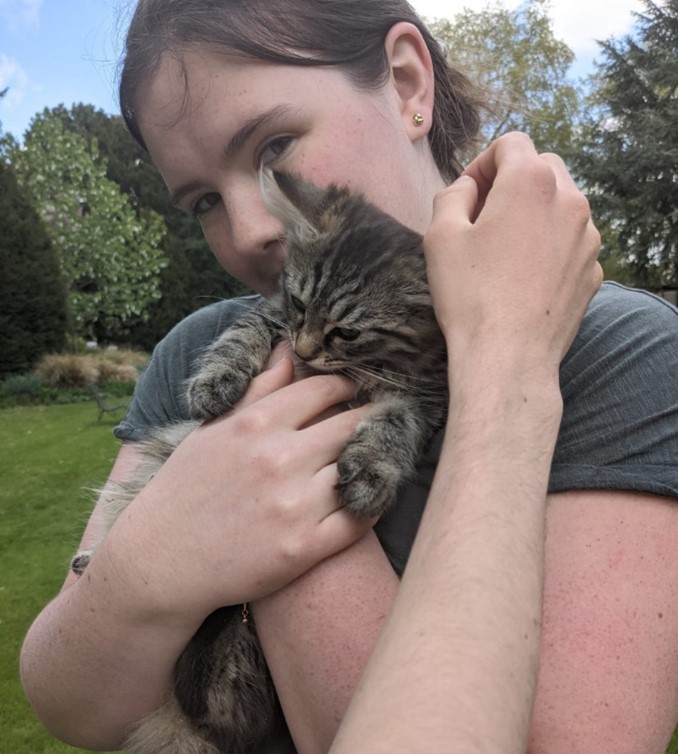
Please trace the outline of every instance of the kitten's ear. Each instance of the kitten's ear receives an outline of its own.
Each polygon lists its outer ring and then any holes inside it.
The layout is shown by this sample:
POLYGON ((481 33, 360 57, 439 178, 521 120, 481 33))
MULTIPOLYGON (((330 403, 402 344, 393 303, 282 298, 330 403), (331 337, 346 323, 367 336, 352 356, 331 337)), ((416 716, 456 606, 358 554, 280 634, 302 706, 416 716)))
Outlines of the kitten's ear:
POLYGON ((271 171, 262 167, 260 171, 260 191, 265 204, 269 211, 283 223, 288 234, 293 236, 302 243, 316 238, 320 232, 315 220, 322 195, 322 191, 314 186, 290 174, 279 171, 271 171))

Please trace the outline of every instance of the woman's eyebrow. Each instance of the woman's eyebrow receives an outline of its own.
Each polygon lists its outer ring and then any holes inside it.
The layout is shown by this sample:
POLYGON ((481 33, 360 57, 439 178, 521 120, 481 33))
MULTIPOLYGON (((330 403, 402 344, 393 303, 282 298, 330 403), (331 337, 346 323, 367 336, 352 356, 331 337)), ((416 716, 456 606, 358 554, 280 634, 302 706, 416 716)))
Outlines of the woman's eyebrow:
MULTIPOLYGON (((249 138, 260 128, 276 120, 292 114, 297 108, 285 105, 277 105, 247 120, 230 139, 224 150, 224 154, 227 161, 234 158, 249 138)), ((183 198, 201 186, 200 181, 191 181, 178 187, 171 194, 171 202, 177 208, 183 198)))
POLYGON ((287 105, 277 105, 262 113, 251 118, 233 135, 225 149, 224 154, 227 160, 232 159, 238 153, 245 143, 257 129, 277 119, 288 116, 297 109, 287 105))

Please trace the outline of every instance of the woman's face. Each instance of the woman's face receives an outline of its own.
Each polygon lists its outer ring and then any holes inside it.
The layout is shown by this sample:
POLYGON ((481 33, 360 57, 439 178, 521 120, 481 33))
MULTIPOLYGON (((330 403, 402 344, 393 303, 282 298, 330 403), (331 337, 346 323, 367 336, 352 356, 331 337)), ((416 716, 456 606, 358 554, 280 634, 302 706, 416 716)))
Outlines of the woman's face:
POLYGON ((432 164, 425 134, 414 140, 407 132, 396 92, 388 84, 377 91, 358 90, 338 68, 284 66, 203 49, 191 49, 180 60, 166 55, 155 78, 139 92, 139 124, 151 155, 167 185, 175 203, 180 209, 197 214, 209 246, 220 262, 232 275, 264 295, 275 291, 284 257, 279 221, 268 213, 259 195, 258 172, 261 164, 293 172, 323 187, 331 182, 350 186, 410 227, 423 233, 430 220, 432 197, 441 184, 432 164))

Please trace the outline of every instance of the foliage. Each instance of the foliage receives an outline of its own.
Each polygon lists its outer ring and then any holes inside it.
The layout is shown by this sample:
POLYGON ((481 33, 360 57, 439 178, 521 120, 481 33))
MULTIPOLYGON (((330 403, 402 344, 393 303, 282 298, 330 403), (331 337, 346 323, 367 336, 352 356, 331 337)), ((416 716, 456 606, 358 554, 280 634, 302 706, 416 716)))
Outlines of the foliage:
POLYGON ((43 353, 63 348, 67 320, 66 293, 53 247, 44 226, 29 200, 19 186, 12 168, 0 161, 0 278, 0 376, 28 370, 43 353))
POLYGON ((618 40, 611 39, 601 44, 603 61, 599 64, 573 163, 588 191, 595 217, 602 226, 607 264, 615 269, 619 279, 644 287, 657 288, 664 284, 678 282, 678 0, 667 0, 662 4, 644 0, 645 12, 637 14, 633 34, 618 40))
POLYGON ((165 231, 162 220, 156 213, 146 210, 136 213, 117 185, 106 178, 106 164, 100 158, 95 144, 89 144, 79 136, 65 130, 60 120, 47 111, 33 119, 22 148, 9 137, 5 139, 5 157, 12 165, 22 186, 29 193, 49 233, 68 287, 70 312, 76 333, 84 337, 115 338, 127 324, 146 317, 149 304, 160 296, 156 275, 166 262, 159 246, 165 231))
POLYGON ((121 117, 109 115, 88 105, 78 104, 69 109, 59 106, 49 112, 59 118, 66 129, 85 138, 89 144, 96 144, 107 165, 107 177, 118 184, 122 192, 127 195, 138 212, 150 209, 162 216, 168 231, 162 242, 162 247, 168 262, 159 274, 159 285, 162 296, 149 306, 147 320, 132 324, 125 336, 127 342, 148 350, 178 321, 210 300, 226 298, 245 292, 244 287, 221 268, 207 247, 197 221, 173 207, 163 180, 152 163, 149 156, 130 135, 121 117))
POLYGON ((35 373, 13 375, 5 378, 2 384, 2 390, 3 396, 18 398, 20 399, 25 398, 34 401, 38 400, 43 384, 41 378, 35 373))
POLYGON ((579 98, 576 87, 566 76, 575 56, 565 43, 555 38, 551 26, 548 0, 529 0, 513 11, 496 3, 479 12, 464 9, 451 20, 437 20, 429 24, 435 36, 447 46, 449 62, 484 90, 488 104, 488 114, 483 127, 483 135, 488 141, 510 130, 526 131, 540 150, 562 152, 569 146, 574 120, 578 110, 579 98))

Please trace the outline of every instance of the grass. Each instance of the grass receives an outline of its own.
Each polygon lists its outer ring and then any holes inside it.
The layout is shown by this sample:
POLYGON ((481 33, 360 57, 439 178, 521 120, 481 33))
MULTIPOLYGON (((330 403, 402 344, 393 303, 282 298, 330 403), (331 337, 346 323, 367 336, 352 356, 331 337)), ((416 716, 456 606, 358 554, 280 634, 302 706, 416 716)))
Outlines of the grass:
POLYGON ((69 559, 75 550, 92 504, 86 489, 103 481, 117 452, 118 442, 111 433, 116 418, 108 416, 97 422, 98 410, 93 402, 66 405, 21 407, 0 411, 0 700, 0 754, 65 754, 79 751, 56 741, 41 728, 24 698, 18 679, 18 659, 21 642, 33 618, 58 590, 67 570, 69 559))
MULTIPOLYGON (((42 729, 24 698, 18 679, 18 659, 21 642, 32 620, 59 588, 91 508, 91 498, 85 489, 104 481, 119 445, 111 431, 116 419, 108 416, 97 422, 98 410, 93 402, 64 405, 20 407, 0 411, 0 701, 0 754, 73 754, 78 751, 55 740, 42 729)), ((678 754, 677 734, 667 750, 667 754, 678 754)))

